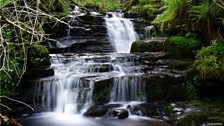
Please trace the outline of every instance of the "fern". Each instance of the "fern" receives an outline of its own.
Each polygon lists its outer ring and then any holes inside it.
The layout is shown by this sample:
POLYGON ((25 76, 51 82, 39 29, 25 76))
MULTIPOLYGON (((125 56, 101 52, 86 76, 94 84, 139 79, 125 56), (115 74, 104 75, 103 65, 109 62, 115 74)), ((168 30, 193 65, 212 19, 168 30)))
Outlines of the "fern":
POLYGON ((187 0, 166 0, 164 1, 164 5, 161 9, 165 10, 164 11, 161 15, 157 16, 157 17, 153 22, 154 24, 158 24, 163 26, 165 23, 169 23, 173 21, 174 21, 174 20, 176 17, 178 13, 178 9, 179 10, 184 7, 187 3, 187 0))
POLYGON ((200 5, 194 6, 192 7, 190 11, 190 16, 192 19, 193 20, 197 22, 207 19, 209 14, 209 2, 208 0, 204 0, 204 1, 199 4, 200 5))

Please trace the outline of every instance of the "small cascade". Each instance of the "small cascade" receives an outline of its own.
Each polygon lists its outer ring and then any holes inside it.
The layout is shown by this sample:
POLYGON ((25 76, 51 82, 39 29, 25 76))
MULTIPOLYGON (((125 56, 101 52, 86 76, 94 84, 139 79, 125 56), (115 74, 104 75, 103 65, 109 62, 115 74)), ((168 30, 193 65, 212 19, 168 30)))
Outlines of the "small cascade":
POLYGON ((57 112, 74 114, 75 113, 79 113, 82 108, 86 107, 92 103, 92 95, 94 87, 94 82, 92 81, 86 82, 79 78, 75 78, 69 77, 68 78, 48 80, 41 80, 37 81, 38 88, 38 92, 35 94, 41 94, 40 100, 41 102, 41 111, 49 112, 53 111, 57 112))
POLYGON ((123 18, 123 14, 122 13, 115 12, 107 14, 106 19, 105 17, 107 29, 110 42, 114 45, 114 47, 118 53, 129 53, 130 51, 131 45, 134 41, 138 40, 138 36, 134 29, 133 24, 130 19, 127 19, 123 18))
POLYGON ((144 80, 143 80, 139 77, 118 77, 113 79, 113 85, 110 97, 111 102, 115 102, 122 101, 120 102, 131 101, 144 101, 145 99, 144 88, 145 90, 145 84, 144 80))
POLYGON ((152 31, 156 28, 152 25, 144 27, 144 35, 145 39, 150 38, 152 38, 152 31))
POLYGON ((135 56, 131 54, 127 55, 128 54, 81 54, 83 55, 75 54, 51 54, 51 60, 52 64, 51 66, 55 72, 55 76, 47 78, 42 78, 36 82, 37 88, 35 99, 35 101, 39 107, 39 111, 51 112, 52 111, 57 112, 74 114, 81 113, 87 108, 94 104, 94 97, 98 93, 103 92, 104 89, 100 90, 95 90, 94 86, 100 82, 106 81, 106 87, 110 87, 108 91, 111 91, 108 96, 111 102, 123 101, 144 101, 144 92, 145 82, 141 79, 140 75, 142 75, 141 66, 135 56))
MULTIPOLYGON (((70 15, 70 19, 71 18, 68 23, 70 26, 77 26, 75 27, 79 26, 79 24, 77 20, 76 21, 76 16, 74 15, 70 15)), ((71 34, 71 29, 72 28, 68 27, 67 32, 67 36, 70 36, 71 34)))

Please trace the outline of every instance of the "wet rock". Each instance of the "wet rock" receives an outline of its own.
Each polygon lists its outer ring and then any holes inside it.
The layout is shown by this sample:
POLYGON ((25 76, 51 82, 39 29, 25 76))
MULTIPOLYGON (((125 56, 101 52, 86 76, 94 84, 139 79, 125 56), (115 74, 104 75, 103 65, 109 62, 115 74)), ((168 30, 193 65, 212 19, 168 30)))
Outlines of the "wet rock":
POLYGON ((125 109, 113 109, 114 113, 117 113, 113 115, 116 116, 117 114, 118 119, 124 119, 128 117, 129 116, 129 112, 125 109))
POLYGON ((146 52, 138 55, 140 55, 139 60, 139 62, 145 65, 151 65, 155 63, 157 61, 161 59, 162 59, 166 58, 167 54, 168 53, 162 52, 146 52))
POLYGON ((105 106, 101 105, 95 105, 91 107, 87 110, 88 111, 84 113, 84 116, 96 117, 103 116, 107 113, 108 110, 105 106))
POLYGON ((168 101, 172 101, 185 100, 185 92, 184 94, 185 89, 183 85, 182 85, 185 81, 185 77, 181 76, 174 76, 177 74, 167 76, 168 73, 169 75, 169 72, 165 72, 164 74, 161 73, 153 74, 153 76, 146 77, 146 88, 145 86, 146 92, 146 98, 148 102, 168 101))
POLYGON ((96 82, 95 83, 93 94, 93 99, 96 104, 104 104, 110 101, 110 94, 111 90, 112 86, 111 88, 112 79, 110 78, 100 78, 103 79, 96 82))
POLYGON ((30 71, 26 73, 26 77, 35 78, 42 78, 52 76, 54 76, 54 69, 50 68, 40 67, 42 68, 34 68, 30 71))
POLYGON ((88 71, 91 72, 108 72, 113 71, 113 67, 112 64, 97 64, 90 66, 90 67, 88 71))
POLYGON ((99 16, 87 15, 83 15, 85 16, 81 16, 77 17, 77 21, 84 24, 104 24, 105 20, 103 17, 99 16))
POLYGON ((155 105, 151 103, 144 103, 131 107, 129 108, 131 109, 129 109, 131 113, 135 115, 146 116, 150 117, 158 115, 157 114, 157 109, 156 105, 155 105))
MULTIPOLYGON (((87 110, 84 114, 84 116, 94 117, 98 117, 106 115, 107 112, 109 112, 107 111, 112 109, 115 108, 123 106, 119 104, 109 104, 107 105, 94 105, 87 110)), ((124 114, 121 115, 121 118, 125 116, 125 111, 124 114)))
POLYGON ((162 102, 158 103, 143 103, 133 106, 132 106, 128 108, 132 114, 142 116, 152 117, 154 118, 163 119, 163 117, 168 116, 170 115, 171 111, 168 103, 164 102, 165 103, 162 102))

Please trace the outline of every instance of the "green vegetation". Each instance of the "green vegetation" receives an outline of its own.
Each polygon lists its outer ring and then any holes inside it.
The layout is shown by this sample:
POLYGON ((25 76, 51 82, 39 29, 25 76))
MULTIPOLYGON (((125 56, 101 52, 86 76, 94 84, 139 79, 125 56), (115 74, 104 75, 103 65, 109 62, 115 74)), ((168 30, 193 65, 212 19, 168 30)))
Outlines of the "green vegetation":
MULTIPOLYGON (((162 9, 165 9, 164 10, 153 22, 155 25, 160 27, 161 31, 165 31, 169 34, 173 34, 173 30, 179 30, 179 33, 185 34, 189 32, 191 32, 195 33, 199 35, 201 40, 205 40, 206 44, 207 43, 211 42, 211 40, 220 40, 222 39, 224 35, 222 31, 224 30, 223 26, 224 10, 223 8, 219 6, 218 1, 219 0, 213 0, 212 2, 207 0, 205 0, 201 2, 185 0, 166 0, 162 9)), ((220 4, 223 3, 222 1, 220 4)))
POLYGON ((119 4, 117 1, 118 0, 74 0, 74 1, 78 6, 87 8, 88 10, 92 11, 103 12, 114 11, 119 8, 120 5, 119 4))
POLYGON ((222 103, 215 101, 208 101, 192 100, 191 103, 195 106, 199 107, 201 110, 200 112, 196 112, 190 113, 187 115, 179 119, 177 119, 175 125, 180 126, 186 126, 193 125, 193 124, 197 126, 200 125, 210 123, 224 123, 224 114, 223 103, 222 103))
POLYGON ((179 16, 182 14, 181 11, 185 12, 184 7, 185 9, 188 5, 189 4, 187 0, 165 0, 164 3, 163 7, 161 8, 164 10, 153 22, 154 24, 158 24, 162 26, 161 27, 162 29, 164 25, 169 23, 173 23, 178 17, 179 16))
POLYGON ((129 7, 130 9, 129 11, 132 13, 138 14, 137 15, 145 18, 151 20, 153 20, 155 17, 160 11, 160 9, 158 8, 160 8, 162 4, 161 5, 162 1, 160 0, 139 0, 139 3, 133 6, 129 7))
POLYGON ((219 79, 224 80, 224 44, 222 43, 215 43, 215 42, 210 46, 202 48, 197 54, 196 59, 193 66, 196 71, 200 74, 201 78, 215 78, 219 79))
POLYGON ((196 113, 191 113, 191 114, 184 116, 186 117, 181 118, 178 120, 177 121, 175 125, 178 126, 185 126, 194 125, 198 126, 202 124, 206 121, 206 115, 207 117, 206 113, 202 112, 194 112, 196 113))
POLYGON ((200 46, 201 43, 200 42, 195 36, 191 35, 187 34, 189 35, 184 36, 186 37, 180 36, 174 36, 170 37, 168 41, 169 41, 169 43, 178 47, 179 48, 187 49, 188 48, 193 49, 199 46, 200 46))
POLYGON ((43 45, 39 45, 35 43, 36 44, 32 44, 29 48, 28 57, 28 62, 27 66, 30 68, 35 68, 45 66, 49 66, 50 64, 50 60, 49 53, 48 49, 44 46, 43 45))
POLYGON ((199 78, 200 80, 199 76, 193 76, 195 77, 191 80, 186 82, 185 87, 186 92, 185 90, 185 92, 187 99, 197 99, 198 97, 197 91, 198 92, 197 86, 199 86, 199 78))

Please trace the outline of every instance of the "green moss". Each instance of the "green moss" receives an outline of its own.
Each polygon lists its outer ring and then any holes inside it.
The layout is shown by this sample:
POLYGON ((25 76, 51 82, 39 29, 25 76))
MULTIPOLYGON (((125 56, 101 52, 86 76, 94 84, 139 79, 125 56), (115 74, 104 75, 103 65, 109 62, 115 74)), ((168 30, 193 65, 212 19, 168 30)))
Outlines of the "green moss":
POLYGON ((28 67, 33 68, 31 67, 36 67, 49 66, 50 64, 50 60, 49 53, 48 49, 45 46, 41 45, 36 44, 38 43, 34 43, 29 47, 28 56, 28 67))
POLYGON ((152 47, 151 47, 150 43, 147 43, 143 41, 135 41, 134 43, 133 41, 131 48, 131 52, 146 52, 150 51, 152 47))
POLYGON ((199 126, 203 124, 206 120, 207 114, 203 112, 196 112, 192 113, 188 115, 184 116, 186 117, 180 118, 180 119, 176 121, 176 126, 187 126, 194 125, 199 126))

